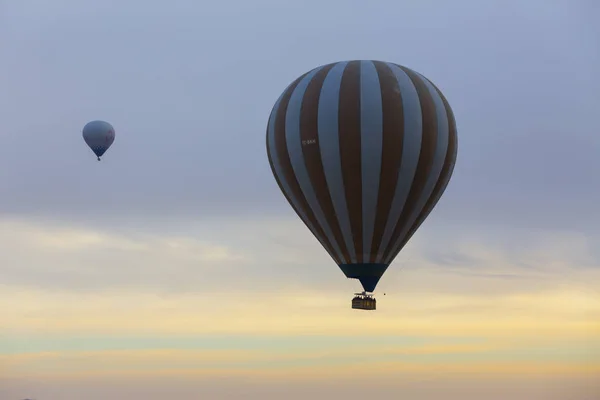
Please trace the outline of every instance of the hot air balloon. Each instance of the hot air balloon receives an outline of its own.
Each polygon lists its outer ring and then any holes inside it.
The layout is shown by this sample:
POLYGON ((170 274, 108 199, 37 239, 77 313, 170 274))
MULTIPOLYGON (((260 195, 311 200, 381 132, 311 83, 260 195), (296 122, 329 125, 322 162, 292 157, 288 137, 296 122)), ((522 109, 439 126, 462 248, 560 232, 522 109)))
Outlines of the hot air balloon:
POLYGON ((115 131, 112 125, 105 121, 95 120, 87 123, 83 129, 83 137, 88 146, 90 147, 97 157, 97 160, 100 161, 102 156, 110 147, 114 141, 115 137, 115 131))
POLYGON ((449 183, 457 157, 457 136, 454 115, 445 97, 435 85, 421 74, 403 66, 388 62, 365 60, 356 60, 331 63, 318 67, 299 77, 286 88, 274 105, 267 125, 266 144, 269 162, 276 181, 290 205, 347 277, 359 280, 364 290, 353 299, 352 308, 374 310, 376 305, 373 293, 384 272, 431 212, 449 183))

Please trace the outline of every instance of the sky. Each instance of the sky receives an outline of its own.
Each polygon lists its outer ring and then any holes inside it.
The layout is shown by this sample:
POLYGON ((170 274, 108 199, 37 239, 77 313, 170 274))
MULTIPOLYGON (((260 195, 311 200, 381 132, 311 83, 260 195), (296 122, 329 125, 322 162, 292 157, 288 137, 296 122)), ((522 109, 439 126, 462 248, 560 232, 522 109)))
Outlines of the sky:
POLYGON ((0 289, 0 398, 49 400, 102 399, 164 400, 175 398, 251 399, 359 399, 366 397, 432 399, 592 400, 600 398, 600 169, 598 124, 600 52, 599 4, 591 0, 470 0, 413 2, 337 0, 290 2, 268 0, 224 2, 115 0, 1 0, 0 13, 0 289), (347 59, 373 59, 399 63, 422 73, 436 84, 451 103, 457 122, 459 147, 454 175, 441 201, 379 282, 376 312, 351 310, 349 302, 360 283, 346 278, 286 202, 271 174, 266 154, 265 129, 273 103, 290 82, 315 66, 347 59), (116 128, 116 141, 99 163, 80 137, 83 125, 94 118, 107 120, 116 128))

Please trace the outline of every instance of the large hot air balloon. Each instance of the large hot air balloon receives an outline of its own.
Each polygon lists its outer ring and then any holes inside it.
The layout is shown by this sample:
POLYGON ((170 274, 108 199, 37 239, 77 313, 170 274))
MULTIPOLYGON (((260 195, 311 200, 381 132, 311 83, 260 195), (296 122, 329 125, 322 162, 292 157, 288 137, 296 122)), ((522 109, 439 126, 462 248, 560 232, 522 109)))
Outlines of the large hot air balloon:
POLYGON ((424 76, 406 67, 388 62, 358 60, 338 62, 318 67, 301 76, 288 86, 276 102, 271 112, 268 124, 266 145, 271 168, 278 185, 291 206, 348 278, 358 279, 365 290, 354 298, 352 308, 375 309, 375 300, 372 295, 380 279, 390 264, 430 213, 446 188, 454 168, 457 152, 457 135, 453 112, 440 90, 424 76))
POLYGON ((87 123, 83 129, 83 137, 88 146, 90 147, 97 157, 97 161, 101 161, 100 157, 108 150, 114 141, 115 137, 115 131, 111 124, 105 121, 95 120, 87 123))

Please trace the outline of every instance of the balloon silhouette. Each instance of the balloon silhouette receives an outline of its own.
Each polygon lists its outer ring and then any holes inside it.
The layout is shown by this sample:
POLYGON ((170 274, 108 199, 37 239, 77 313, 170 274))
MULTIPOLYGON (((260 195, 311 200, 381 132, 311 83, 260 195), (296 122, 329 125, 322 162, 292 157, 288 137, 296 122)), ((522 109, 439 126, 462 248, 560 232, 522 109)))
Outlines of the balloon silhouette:
POLYGON ((435 85, 419 73, 400 65, 382 61, 354 60, 333 63, 318 67, 299 77, 286 88, 274 105, 268 121, 266 143, 269 162, 276 181, 291 206, 348 278, 358 279, 366 292, 373 292, 384 272, 431 212, 447 187, 453 171, 457 154, 457 137, 454 115, 445 97, 435 85))
POLYGON ((108 150, 114 141, 115 137, 115 130, 110 123, 103 121, 91 121, 84 126, 82 134, 84 139, 87 144, 97 156, 97 160, 100 161, 100 157, 108 150))

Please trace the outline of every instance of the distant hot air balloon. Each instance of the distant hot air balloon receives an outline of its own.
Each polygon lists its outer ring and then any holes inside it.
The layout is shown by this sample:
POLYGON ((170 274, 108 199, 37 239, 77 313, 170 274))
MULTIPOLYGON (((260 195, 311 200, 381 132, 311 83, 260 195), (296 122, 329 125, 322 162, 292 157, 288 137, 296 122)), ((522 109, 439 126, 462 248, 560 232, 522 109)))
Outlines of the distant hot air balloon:
POLYGON ((358 279, 365 290, 353 299, 353 308, 375 309, 375 300, 371 294, 390 264, 430 213, 442 195, 452 175, 457 155, 457 137, 454 115, 446 99, 437 87, 422 75, 408 68, 388 62, 359 60, 338 62, 318 67, 302 75, 287 87, 273 107, 267 127, 267 151, 271 169, 282 192, 295 211, 348 278, 358 279))
POLYGON ((115 137, 115 130, 108 122, 96 120, 97 121, 92 121, 86 124, 83 129, 83 138, 87 144, 97 156, 98 161, 100 161, 100 157, 108 150, 114 141, 115 137))

